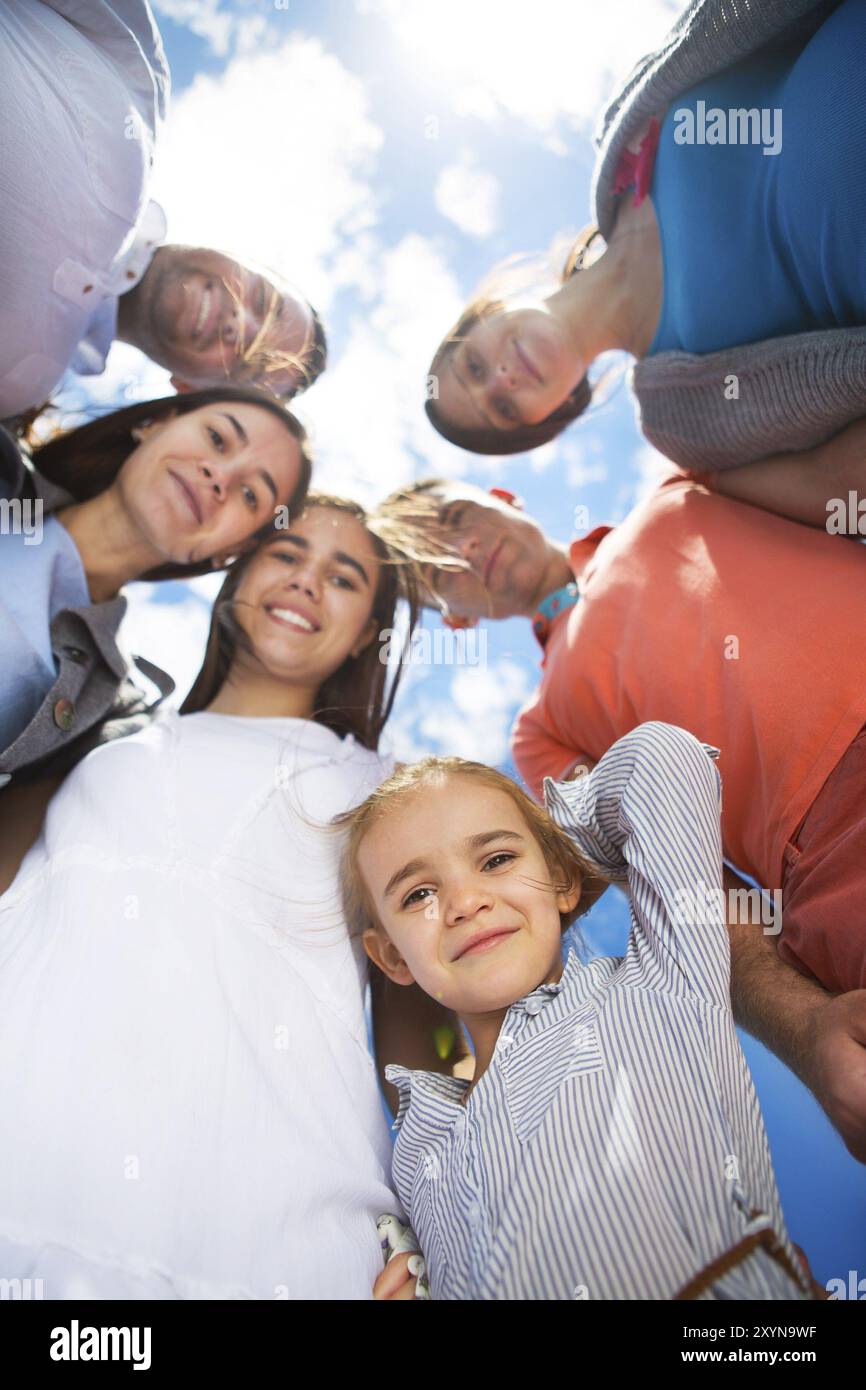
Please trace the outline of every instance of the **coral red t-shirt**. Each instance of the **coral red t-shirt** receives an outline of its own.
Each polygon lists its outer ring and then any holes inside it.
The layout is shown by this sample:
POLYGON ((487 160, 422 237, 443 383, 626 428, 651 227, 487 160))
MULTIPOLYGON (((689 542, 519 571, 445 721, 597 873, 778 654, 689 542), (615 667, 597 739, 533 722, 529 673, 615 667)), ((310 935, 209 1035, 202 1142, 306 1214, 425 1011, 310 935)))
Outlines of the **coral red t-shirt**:
POLYGON ((714 494, 682 476, 671 476, 615 528, 598 528, 571 546, 570 557, 582 593, 579 602, 553 622, 545 649, 541 685, 519 713, 511 739, 515 765, 537 797, 545 774, 556 778, 581 756, 597 761, 618 738, 648 719, 679 725, 719 750, 723 782, 722 830, 726 857, 769 889, 780 887, 784 849, 834 767, 866 721, 866 549, 859 544, 714 494))

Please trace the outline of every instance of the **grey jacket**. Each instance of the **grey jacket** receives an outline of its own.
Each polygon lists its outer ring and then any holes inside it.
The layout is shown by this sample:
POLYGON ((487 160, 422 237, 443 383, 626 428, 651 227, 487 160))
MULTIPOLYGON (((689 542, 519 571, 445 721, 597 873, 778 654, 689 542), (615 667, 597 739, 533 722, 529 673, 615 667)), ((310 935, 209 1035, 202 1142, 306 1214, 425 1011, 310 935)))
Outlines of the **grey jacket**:
MULTIPOLYGON (((0 786, 32 780, 46 773, 64 772, 100 742, 127 734, 144 725, 160 702, 175 686, 169 677, 157 667, 137 656, 132 659, 161 692, 160 699, 148 706, 145 696, 132 682, 129 667, 117 644, 117 633, 126 610, 126 600, 120 596, 108 601, 60 611, 51 624, 51 643, 59 673, 32 720, 7 748, 0 749, 0 786)), ((26 462, 10 433, 0 427, 0 498, 41 500, 44 516, 74 500, 65 490, 49 482, 26 462)))
MULTIPOLYGON (((631 375, 640 429, 653 445, 682 468, 723 470, 781 452, 814 447, 866 413, 866 325, 859 327, 789 335, 708 354, 667 351, 635 363, 631 375), (737 377, 738 399, 725 398, 726 377, 737 377)), ((612 190, 623 151, 642 131, 647 121, 697 82, 741 60, 759 48, 802 38, 804 43, 836 7, 840 0, 692 0, 659 49, 641 59, 603 114, 596 137, 598 156, 591 189, 596 220, 604 236, 610 236, 618 202, 612 190)))

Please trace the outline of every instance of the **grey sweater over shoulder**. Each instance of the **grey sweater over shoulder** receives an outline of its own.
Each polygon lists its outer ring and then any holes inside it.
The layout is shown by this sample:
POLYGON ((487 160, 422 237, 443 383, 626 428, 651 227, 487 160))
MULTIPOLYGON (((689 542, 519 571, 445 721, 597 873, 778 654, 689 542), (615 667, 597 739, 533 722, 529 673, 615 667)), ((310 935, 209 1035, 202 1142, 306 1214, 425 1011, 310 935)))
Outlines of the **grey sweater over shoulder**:
MULTIPOLYGON (((640 428, 650 443, 684 469, 719 469, 745 464, 780 452, 808 449, 826 440, 853 420, 866 415, 866 325, 784 336, 708 354, 667 351, 635 363, 631 375, 640 428)), ((596 220, 604 236, 609 237, 616 218, 617 200, 611 189, 622 153, 642 131, 647 121, 697 82, 741 60, 759 48, 802 37, 804 43, 836 7, 838 0, 691 0, 660 48, 641 59, 604 113, 595 139, 599 150, 592 191, 596 220)))

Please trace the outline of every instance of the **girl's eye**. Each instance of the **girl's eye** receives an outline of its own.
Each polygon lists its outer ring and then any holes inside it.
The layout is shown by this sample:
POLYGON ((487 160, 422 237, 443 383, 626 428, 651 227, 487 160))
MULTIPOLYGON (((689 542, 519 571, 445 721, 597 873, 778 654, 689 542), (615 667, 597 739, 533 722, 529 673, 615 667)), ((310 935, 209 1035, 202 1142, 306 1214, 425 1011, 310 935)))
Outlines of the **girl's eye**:
POLYGON ((275 553, 275 558, 288 565, 293 565, 296 560, 296 556, 291 552, 279 551, 275 553))
POLYGON ((336 587, 342 588, 350 591, 354 591, 356 587, 355 585, 347 576, 337 573, 332 576, 336 587))
POLYGON ((208 426, 208 433, 212 442, 218 450, 219 452, 223 452, 225 448, 225 445, 223 437, 217 430, 212 427, 208 426))
POLYGON ((486 870, 499 867, 503 864, 513 861, 516 857, 513 853, 505 852, 499 852, 486 861, 483 867, 486 870))
POLYGON ((510 422, 516 421, 518 417, 511 404, 506 400, 500 400, 495 403, 495 407, 500 416, 510 422))
POLYGON ((257 509, 258 505, 258 498, 253 488, 249 486, 245 486, 242 490, 242 494, 245 502, 253 510, 257 509))
POLYGON ((425 901, 428 895, 432 895, 436 890, 428 887, 421 887, 408 894, 401 904, 403 908, 409 907, 421 902, 425 901))
POLYGON ((467 353, 466 357, 467 367, 470 374, 474 379, 478 380, 483 374, 483 369, 478 359, 471 354, 467 353))

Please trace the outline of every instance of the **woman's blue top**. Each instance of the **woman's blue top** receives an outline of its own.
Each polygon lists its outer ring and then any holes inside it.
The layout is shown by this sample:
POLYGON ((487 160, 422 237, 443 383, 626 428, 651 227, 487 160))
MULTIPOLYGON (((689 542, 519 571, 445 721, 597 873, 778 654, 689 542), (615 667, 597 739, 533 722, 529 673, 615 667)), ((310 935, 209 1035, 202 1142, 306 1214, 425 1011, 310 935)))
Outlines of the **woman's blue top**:
POLYGON ((34 717, 57 676, 57 663, 52 649, 51 622, 62 609, 84 607, 91 602, 84 568, 74 539, 54 514, 45 518, 41 531, 34 527, 32 513, 26 517, 30 533, 12 532, 0 536, 0 748, 7 749, 34 717))
POLYGON ((661 319, 647 355, 672 349, 701 354, 768 338, 812 330, 866 325, 866 0, 844 0, 807 43, 754 56, 691 88, 667 110, 662 125, 650 193, 660 229, 664 284, 661 319), (729 141, 748 130, 749 143, 711 143, 721 136, 729 141), (755 109, 756 117, 732 116, 755 109))

